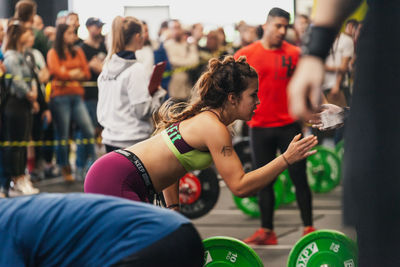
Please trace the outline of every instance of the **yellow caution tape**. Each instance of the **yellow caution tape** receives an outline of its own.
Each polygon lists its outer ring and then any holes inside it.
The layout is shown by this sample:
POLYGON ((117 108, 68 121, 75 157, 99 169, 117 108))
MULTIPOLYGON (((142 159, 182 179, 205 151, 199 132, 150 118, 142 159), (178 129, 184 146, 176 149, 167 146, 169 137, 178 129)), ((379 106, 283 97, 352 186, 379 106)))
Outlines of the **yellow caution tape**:
POLYGON ((63 146, 70 145, 74 143, 78 145, 97 144, 101 144, 101 137, 96 138, 98 139, 92 138, 88 139, 88 138, 77 139, 59 140, 52 140, 30 141, 0 141, 0 147, 33 147, 52 146, 56 146, 60 145, 63 146))
MULTIPOLYGON (((97 81, 64 81, 55 80, 51 81, 48 81, 54 83, 55 85, 62 86, 76 86, 77 84, 82 86, 85 87, 93 87, 97 86, 97 81)), ((28 82, 32 81, 33 78, 29 77, 22 77, 17 75, 13 75, 8 73, 4 74, 5 73, 0 73, 0 77, 3 77, 7 80, 15 80, 17 81, 22 80, 26 82, 28 82)))

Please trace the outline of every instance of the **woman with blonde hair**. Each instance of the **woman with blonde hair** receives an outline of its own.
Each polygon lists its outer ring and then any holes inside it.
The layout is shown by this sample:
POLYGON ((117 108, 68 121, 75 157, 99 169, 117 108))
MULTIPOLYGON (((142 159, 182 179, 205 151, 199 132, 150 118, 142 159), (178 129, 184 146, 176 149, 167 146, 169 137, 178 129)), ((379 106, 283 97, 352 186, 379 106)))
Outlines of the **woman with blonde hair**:
POLYGON ((270 183, 291 164, 315 153, 309 150, 317 144, 317 137, 309 136, 301 139, 301 133, 295 136, 286 151, 274 160, 262 167, 250 172, 245 173, 239 158, 233 148, 231 135, 228 126, 236 120, 250 120, 259 102, 258 95, 258 76, 255 70, 246 61, 243 56, 236 60, 231 56, 227 56, 224 60, 211 59, 207 70, 200 78, 195 87, 197 94, 189 104, 183 103, 173 104, 168 100, 153 117, 157 128, 154 136, 144 141, 122 150, 117 150, 102 157, 93 164, 86 177, 85 186, 85 192, 112 195, 139 201, 150 202, 155 194, 163 191, 167 208, 179 210, 178 181, 186 172, 208 168, 213 161, 222 178, 233 193, 240 197, 252 195, 270 183))
POLYGON ((165 90, 159 89, 152 97, 148 91, 149 77, 143 64, 137 61, 135 52, 143 47, 144 38, 143 33, 142 22, 133 17, 124 17, 117 16, 112 23, 111 46, 108 56, 102 71, 98 79, 98 85, 99 93, 98 98, 97 115, 100 125, 104 127, 102 134, 102 140, 106 147, 107 152, 133 145, 148 138, 151 134, 153 130, 153 126, 151 122, 151 113, 159 107, 166 93, 165 90))

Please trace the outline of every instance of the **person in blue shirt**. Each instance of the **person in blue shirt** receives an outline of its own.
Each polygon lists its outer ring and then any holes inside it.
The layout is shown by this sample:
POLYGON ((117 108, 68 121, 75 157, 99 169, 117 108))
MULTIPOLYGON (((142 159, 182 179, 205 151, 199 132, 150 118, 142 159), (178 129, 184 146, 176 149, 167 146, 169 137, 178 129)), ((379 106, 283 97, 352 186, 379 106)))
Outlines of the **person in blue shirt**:
POLYGON ((148 266, 203 266, 203 259, 204 251, 200 237, 190 221, 178 213, 148 204, 107 196, 77 193, 71 194, 44 194, 33 196, 0 199, 0 243, 2 248, 0 252, 0 266, 148 266))

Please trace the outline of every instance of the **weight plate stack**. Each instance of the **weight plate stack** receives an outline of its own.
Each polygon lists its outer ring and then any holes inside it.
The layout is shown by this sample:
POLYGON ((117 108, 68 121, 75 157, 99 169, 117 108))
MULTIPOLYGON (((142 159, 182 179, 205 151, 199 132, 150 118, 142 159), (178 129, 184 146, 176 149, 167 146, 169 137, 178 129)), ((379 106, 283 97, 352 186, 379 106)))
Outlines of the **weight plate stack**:
POLYGON ((342 140, 335 146, 335 150, 336 154, 341 162, 342 162, 344 153, 344 140, 342 140))
POLYGON ((287 168, 284 172, 279 175, 278 180, 280 180, 282 184, 283 191, 282 192, 281 200, 281 204, 289 204, 295 201, 296 199, 296 194, 295 187, 293 184, 288 171, 287 168))
MULTIPOLYGON (((244 213, 254 218, 260 218, 260 212, 258 202, 258 196, 254 196, 242 198, 233 195, 233 199, 236 206, 244 213)), ((286 189, 283 180, 286 178, 281 178, 282 173, 275 182, 274 185, 275 200, 275 204, 274 208, 277 210, 282 203, 282 200, 285 194, 289 194, 286 197, 287 204, 290 203, 292 197, 290 192, 285 192, 286 189)), ((295 195, 294 198, 295 200, 295 195)))
POLYGON ((201 183, 198 177, 196 176, 192 173, 187 173, 180 179, 179 184, 179 199, 181 204, 185 204, 189 205, 193 203, 198 200, 201 194, 201 183))
POLYGON ((187 195, 188 191, 187 188, 180 188, 180 199, 185 199, 188 201, 185 203, 181 203, 181 207, 180 212, 187 217, 191 219, 198 218, 208 213, 215 205, 218 199, 220 191, 219 183, 217 175, 215 171, 211 167, 201 171, 196 171, 190 174, 183 177, 185 181, 190 178, 194 185, 192 189, 196 188, 196 180, 200 182, 200 188, 193 194, 187 195), (200 195, 197 195, 199 191, 200 191, 200 195))
POLYGON ((318 146, 313 149, 317 149, 317 153, 308 157, 307 160, 307 171, 308 181, 311 189, 315 192, 320 193, 324 193, 328 192, 332 190, 340 183, 341 171, 340 162, 338 158, 335 153, 331 150, 322 146, 318 146))
POLYGON ((342 233, 334 230, 318 230, 305 236, 298 241, 292 249, 289 255, 287 267, 320 267, 324 266, 329 267, 357 267, 357 256, 358 254, 355 242, 342 233))
POLYGON ((257 254, 253 249, 243 242, 237 239, 231 237, 218 236, 204 239, 203 243, 205 251, 205 257, 204 255, 205 262, 204 267, 221 267, 225 266, 248 267, 262 267, 263 263, 257 254))
POLYGON ((245 214, 251 217, 255 218, 259 218, 260 216, 260 212, 258 202, 258 197, 256 196, 241 198, 234 195, 233 194, 233 199, 236 206, 239 209, 245 214))

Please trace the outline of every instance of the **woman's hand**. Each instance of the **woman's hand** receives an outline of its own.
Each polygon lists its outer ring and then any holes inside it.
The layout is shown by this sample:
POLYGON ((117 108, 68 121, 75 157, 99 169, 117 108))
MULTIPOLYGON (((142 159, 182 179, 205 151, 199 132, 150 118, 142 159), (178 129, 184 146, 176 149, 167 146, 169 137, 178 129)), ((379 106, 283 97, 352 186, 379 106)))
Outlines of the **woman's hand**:
POLYGON ((6 72, 6 69, 2 61, 0 61, 0 75, 1 75, 6 72))
POLYGON ((87 63, 89 64, 89 68, 96 73, 99 74, 101 73, 103 66, 103 61, 101 60, 96 56, 95 56, 87 63))
POLYGON ((38 74, 39 80, 42 83, 47 83, 49 81, 50 77, 50 73, 47 67, 45 67, 41 69, 38 74))
POLYGON ((166 95, 167 93, 167 91, 163 88, 160 86, 159 86, 157 91, 151 96, 153 97, 157 97, 155 98, 162 96, 162 97, 166 95))
POLYGON ((43 121, 46 117, 47 124, 50 124, 52 121, 52 116, 50 110, 46 109, 48 110, 43 111, 42 115, 42 119, 43 121))
POLYGON ((36 101, 38 95, 37 90, 32 90, 26 93, 26 97, 28 100, 28 101, 32 103, 36 101))
POLYGON ((337 97, 339 95, 340 91, 340 84, 335 84, 331 89, 329 93, 332 97, 337 97))
POLYGON ((168 209, 178 212, 180 212, 180 207, 179 206, 170 208, 168 209))
POLYGON ((36 101, 32 103, 32 114, 37 114, 40 110, 40 106, 38 102, 36 101))
POLYGON ((293 139, 289 145, 287 149, 283 154, 284 158, 288 161, 288 164, 292 164, 305 158, 311 155, 316 153, 316 150, 310 151, 310 149, 317 145, 318 141, 316 136, 312 135, 311 135, 300 140, 301 136, 301 134, 297 134, 293 139))
POLYGON ((69 71, 69 76, 72 78, 70 79, 77 80, 83 80, 85 76, 84 72, 79 68, 74 68, 76 69, 73 69, 69 71))

